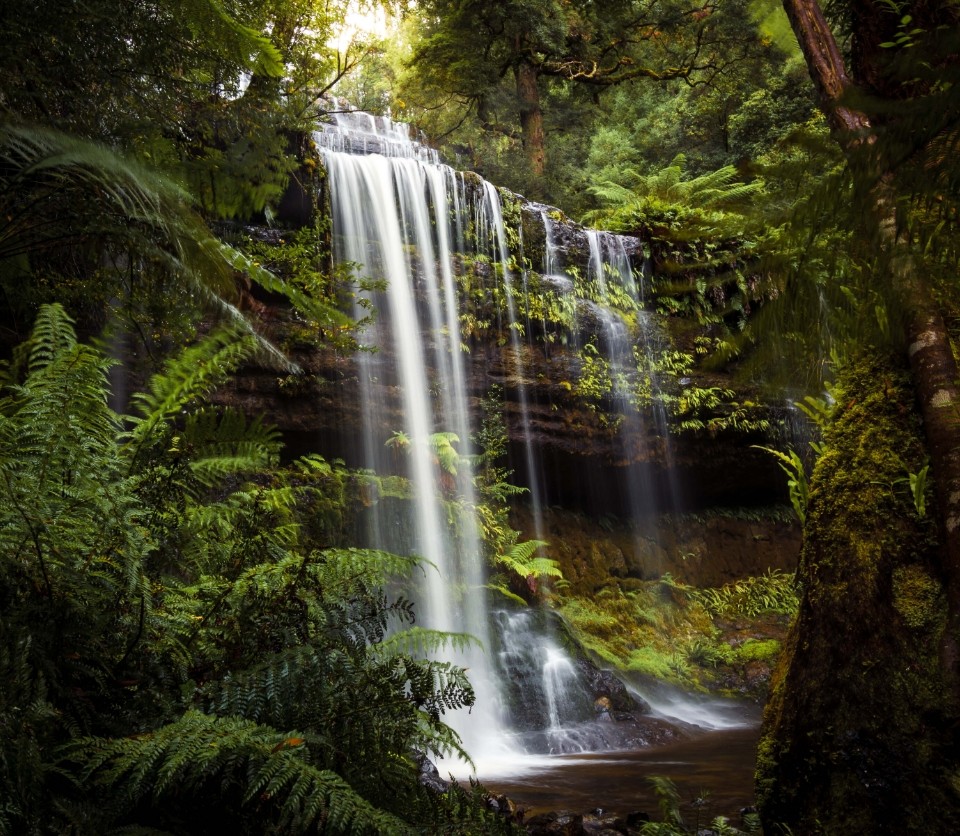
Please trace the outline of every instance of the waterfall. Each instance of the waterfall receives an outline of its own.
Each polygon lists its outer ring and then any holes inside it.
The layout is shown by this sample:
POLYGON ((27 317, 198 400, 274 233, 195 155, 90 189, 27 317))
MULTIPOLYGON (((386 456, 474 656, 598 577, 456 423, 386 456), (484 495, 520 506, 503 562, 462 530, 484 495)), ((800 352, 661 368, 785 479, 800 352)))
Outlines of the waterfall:
MULTIPOLYGON (((622 448, 627 455, 641 460, 645 458, 646 446, 652 436, 645 424, 643 414, 639 408, 631 384, 635 380, 637 365, 634 353, 634 341, 622 317, 602 303, 609 298, 608 279, 614 280, 640 308, 642 297, 621 240, 616 236, 596 230, 587 230, 590 254, 588 274, 590 279, 595 285, 602 304, 594 306, 596 317, 600 320, 609 364, 614 409, 620 421, 619 430, 622 448)), ((657 511, 656 492, 648 468, 634 465, 625 468, 626 489, 631 518, 635 520, 650 517, 657 511)), ((646 359, 650 357, 649 347, 644 344, 639 356, 646 359)), ((652 398, 650 411, 655 414, 658 407, 657 398, 652 398)), ((667 436, 664 427, 658 437, 665 443, 667 436)), ((656 386, 651 380, 651 389, 656 386)))
MULTIPOLYGON (((325 167, 335 262, 356 272, 355 317, 366 321, 359 342, 376 350, 359 352, 353 361, 359 401, 359 419, 352 435, 351 463, 382 474, 396 473, 406 478, 413 500, 376 501, 365 515, 369 546, 421 556, 427 561, 415 600, 419 624, 442 631, 474 635, 480 646, 444 655, 467 668, 478 699, 472 711, 446 716, 474 760, 501 760, 522 752, 574 752, 615 746, 621 738, 612 721, 599 719, 583 670, 563 650, 547 620, 530 611, 493 610, 487 599, 482 538, 473 508, 477 505, 472 468, 470 387, 460 322, 472 301, 461 298, 461 282, 497 303, 505 343, 501 349, 511 396, 513 453, 523 457, 535 538, 546 540, 543 510, 547 488, 533 417, 543 405, 531 400, 529 359, 537 349, 528 293, 529 266, 521 253, 513 267, 503 209, 497 188, 477 177, 456 172, 413 136, 408 127, 370 114, 342 113, 315 133, 325 167)), ((622 238, 604 232, 577 233, 590 249, 587 277, 591 298, 581 298, 554 245, 547 212, 542 212, 546 240, 543 276, 568 302, 576 324, 570 337, 577 344, 577 319, 594 321, 612 373, 614 411, 621 419, 621 445, 628 451, 650 438, 630 386, 636 375, 637 330, 604 301, 616 290, 637 302, 631 315, 644 335, 648 319, 642 309, 642 284, 635 281, 622 238)), ((650 513, 653 492, 639 467, 625 467, 633 517, 650 513)), ((508 230, 523 247, 523 229, 508 230)))
POLYGON ((376 547, 419 554, 429 562, 418 603, 418 622, 437 630, 474 635, 483 647, 462 653, 454 660, 467 667, 478 699, 470 717, 449 717, 471 754, 501 749, 505 735, 497 678, 486 649, 490 643, 479 532, 473 514, 463 514, 454 527, 447 518, 447 501, 458 497, 468 509, 476 504, 470 462, 470 428, 454 269, 454 243, 462 234, 456 222, 468 212, 457 175, 395 123, 363 114, 345 114, 317 134, 326 169, 333 226, 334 257, 339 264, 356 264, 359 275, 385 285, 361 292, 354 314, 363 315, 370 304, 379 311, 360 339, 377 349, 376 353, 362 352, 357 360, 363 417, 360 444, 363 466, 383 473, 398 464, 389 460, 388 444, 402 461, 414 494, 412 533, 387 512, 374 511, 370 535, 376 547), (455 468, 442 458, 436 445, 454 445, 459 455, 455 468), (384 386, 400 390, 399 411, 383 399, 384 386))
POLYGON ((536 457, 525 372, 523 345, 520 336, 522 323, 518 320, 516 302, 517 293, 514 285, 500 199, 494 186, 483 180, 484 206, 489 222, 486 238, 493 253, 502 267, 507 314, 507 323, 513 366, 512 373, 516 388, 520 417, 520 425, 524 434, 523 443, 524 462, 528 479, 531 512, 534 523, 534 535, 536 539, 544 539, 542 488, 539 463, 536 457))

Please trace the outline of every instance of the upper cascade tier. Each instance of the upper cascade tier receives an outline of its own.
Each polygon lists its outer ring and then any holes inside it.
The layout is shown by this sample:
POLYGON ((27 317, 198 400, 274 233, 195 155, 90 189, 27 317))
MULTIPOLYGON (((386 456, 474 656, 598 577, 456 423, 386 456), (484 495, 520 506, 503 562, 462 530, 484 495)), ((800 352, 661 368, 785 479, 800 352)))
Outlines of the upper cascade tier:
POLYGON ((358 155, 379 154, 388 157, 413 158, 432 164, 440 164, 439 152, 427 146, 422 135, 417 136, 409 124, 395 121, 386 116, 376 116, 366 112, 351 110, 345 107, 327 113, 331 121, 320 125, 314 137, 317 144, 324 149, 358 155))

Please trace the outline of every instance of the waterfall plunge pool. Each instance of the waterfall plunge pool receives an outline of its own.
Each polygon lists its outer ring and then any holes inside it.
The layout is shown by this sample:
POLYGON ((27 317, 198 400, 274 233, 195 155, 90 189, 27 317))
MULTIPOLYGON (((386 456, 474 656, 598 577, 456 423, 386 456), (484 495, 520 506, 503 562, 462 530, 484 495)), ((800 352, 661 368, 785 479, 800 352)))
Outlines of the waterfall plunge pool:
MULTIPOLYGON (((462 781, 472 774, 491 792, 506 795, 530 816, 543 812, 562 810, 583 813, 599 808, 622 815, 639 810, 656 819, 659 803, 650 778, 656 776, 670 779, 678 788, 683 816, 687 824, 698 821, 702 826, 720 814, 738 824, 741 810, 753 804, 754 776, 761 710, 759 706, 728 700, 704 698, 664 686, 654 689, 645 689, 642 696, 651 707, 651 716, 672 724, 679 736, 670 742, 623 750, 583 752, 550 755, 509 753, 502 756, 492 754, 475 758, 476 772, 469 772, 464 764, 448 771, 462 781)), ((441 773, 451 765, 445 763, 440 766, 441 773)))
POLYGON ((477 776, 490 792, 505 795, 530 815, 551 810, 568 810, 581 813, 600 808, 620 814, 641 810, 656 819, 658 801, 649 777, 658 776, 670 779, 678 787, 684 819, 691 823, 696 815, 694 809, 699 806, 701 825, 721 814, 736 824, 740 819, 740 810, 753 803, 754 773, 759 725, 702 731, 680 741, 633 750, 588 754, 520 757, 504 763, 478 763, 477 776))

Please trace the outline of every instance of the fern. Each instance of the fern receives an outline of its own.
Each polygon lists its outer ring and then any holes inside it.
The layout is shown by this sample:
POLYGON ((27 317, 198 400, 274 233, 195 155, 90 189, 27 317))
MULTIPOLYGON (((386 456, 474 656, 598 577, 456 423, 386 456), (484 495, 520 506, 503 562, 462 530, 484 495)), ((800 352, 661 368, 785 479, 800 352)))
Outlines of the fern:
POLYGON ((318 547, 313 512, 342 513, 349 494, 372 479, 312 455, 281 469, 275 433, 260 422, 210 408, 203 399, 247 349, 223 331, 180 353, 134 402, 138 415, 123 420, 107 406, 108 359, 78 341, 62 308, 43 309, 32 337, 0 395, 0 776, 0 829, 148 832, 167 824, 176 832, 180 816, 229 828, 245 816, 244 831, 377 833, 455 829, 454 816, 484 820, 479 808, 463 814, 466 797, 434 797, 418 783, 412 750, 467 758, 457 734, 442 721, 447 712, 469 707, 476 698, 462 667, 420 657, 443 646, 465 649, 474 638, 415 628, 412 602, 384 594, 387 583, 435 568, 422 559, 363 549, 318 547), (49 801, 50 776, 66 777, 49 801), (49 758, 60 744, 64 758, 54 764, 49 758))
POLYGON ((758 445, 751 445, 757 449, 763 450, 776 458, 778 465, 788 477, 787 483, 791 502, 797 517, 802 524, 804 523, 809 496, 809 486, 804 463, 798 454, 792 449, 786 453, 758 445))
MULTIPOLYGON (((274 365, 288 370, 296 368, 266 340, 257 336, 236 305, 235 271, 249 267, 251 278, 274 290, 283 283, 263 269, 242 262, 244 257, 212 236, 203 219, 191 208, 191 198, 178 184, 112 148, 45 128, 8 122, 0 127, 0 264, 7 265, 0 277, 11 283, 35 282, 27 260, 65 245, 97 240, 101 264, 98 277, 114 284, 116 295, 130 302, 123 273, 116 265, 137 262, 145 265, 138 278, 168 299, 172 288, 182 294, 181 303, 193 304, 198 298, 231 323, 232 328, 254 338, 259 352, 274 365)), ((210 9, 223 9, 213 0, 198 0, 208 21, 221 18, 210 9)), ((268 39, 248 33, 244 43, 269 44, 268 39)), ((313 312, 339 323, 330 308, 313 312)), ((309 308, 310 300, 298 297, 297 301, 309 308)), ((257 54, 268 54, 257 46, 257 54)))
MULTIPOLYGON (((683 179, 685 158, 681 153, 668 166, 650 174, 643 174, 635 169, 628 169, 625 173, 628 183, 622 184, 608 181, 593 185, 589 188, 601 201, 614 208, 588 214, 587 220, 594 222, 609 221, 613 216, 622 217, 656 206, 682 206, 686 211, 699 210, 705 222, 711 220, 709 213, 745 205, 764 189, 763 181, 758 179, 748 182, 741 182, 737 170, 732 166, 726 166, 691 179, 683 179)), ((718 215, 711 219, 715 221, 721 219, 718 215)))
POLYGON ((140 416, 136 421, 132 437, 140 441, 160 422, 175 416, 185 407, 195 405, 228 377, 255 350, 255 341, 252 337, 240 335, 226 327, 215 332, 168 361, 164 372, 153 377, 148 384, 148 391, 134 395, 134 407, 140 416))
POLYGON ((329 328, 347 328, 354 324, 353 320, 337 308, 321 298, 304 292, 289 282, 284 280, 235 248, 221 241, 212 240, 210 245, 222 259, 236 270, 247 275, 265 290, 283 296, 300 312, 320 325, 329 328))
POLYGON ((409 627, 403 630, 392 633, 379 642, 372 650, 376 655, 390 656, 399 655, 428 656, 446 649, 462 652, 471 647, 478 647, 482 649, 482 644, 473 634, 463 633, 454 633, 417 627, 409 627))
POLYGON ((402 821, 377 809, 361 797, 337 774, 312 766, 303 732, 282 732, 244 719, 212 717, 192 710, 177 721, 140 737, 109 740, 86 738, 65 748, 65 758, 80 765, 84 782, 120 794, 131 807, 145 798, 158 806, 169 796, 200 791, 209 785, 239 783, 242 789, 242 805, 253 807, 266 803, 277 808, 278 824, 288 833, 306 833, 317 827, 322 819, 333 832, 352 834, 406 833, 410 830, 402 821))
POLYGON ((508 552, 497 556, 496 561, 521 577, 547 577, 562 578, 563 574, 557 562, 551 559, 534 556, 539 548, 549 546, 545 541, 537 540, 530 540, 514 544, 508 552))

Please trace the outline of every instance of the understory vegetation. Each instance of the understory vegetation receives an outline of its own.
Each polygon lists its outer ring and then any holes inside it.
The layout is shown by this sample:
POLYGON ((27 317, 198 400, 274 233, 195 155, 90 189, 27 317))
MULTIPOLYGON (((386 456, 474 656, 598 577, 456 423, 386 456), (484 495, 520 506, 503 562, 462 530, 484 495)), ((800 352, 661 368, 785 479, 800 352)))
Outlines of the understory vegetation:
POLYGON ((133 826, 160 831, 306 832, 397 833, 427 830, 488 833, 510 830, 469 788, 434 794, 420 783, 418 757, 461 752, 458 737, 441 721, 444 712, 473 704, 474 694, 462 668, 409 655, 406 648, 468 643, 471 637, 431 633, 415 626, 414 606, 404 596, 385 596, 385 580, 421 571, 416 559, 337 545, 337 515, 344 511, 344 474, 316 455, 279 465, 277 434, 258 421, 207 406, 205 396, 256 347, 252 338, 221 330, 171 358, 121 416, 108 407, 111 362, 100 350, 76 341, 72 322, 60 306, 41 307, 32 335, 3 371, 0 405, 0 592, 0 670, 0 832, 108 832, 133 826))
POLYGON ((698 588, 677 581, 667 574, 652 582, 626 578, 613 581, 592 595, 561 595, 559 611, 584 649, 604 665, 623 671, 639 683, 662 679, 687 688, 763 700, 787 627, 797 611, 798 593, 793 575, 772 570, 764 575, 746 578, 715 588, 698 588))

